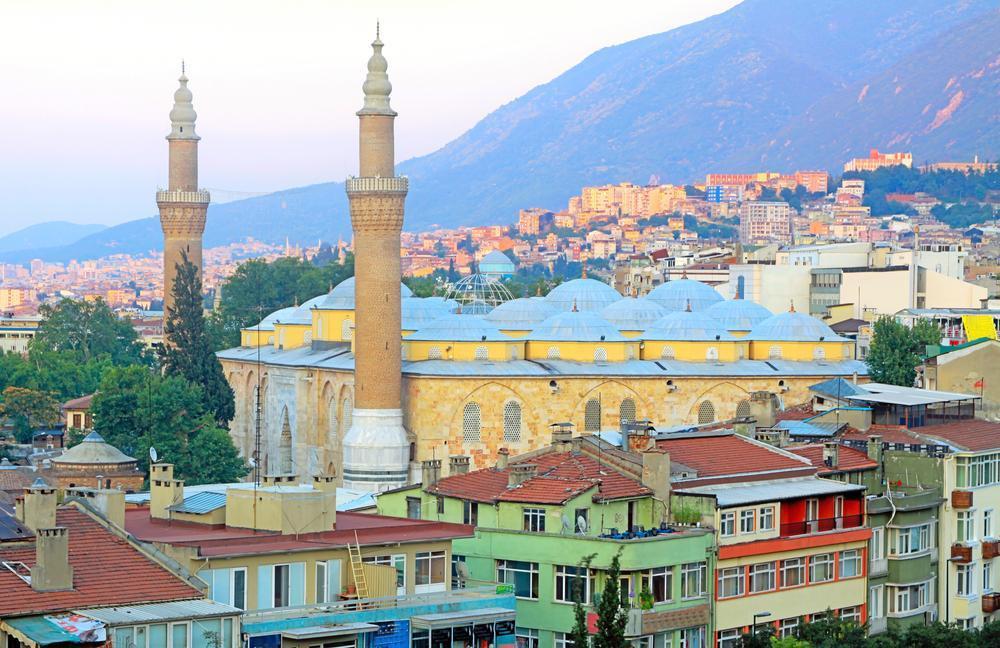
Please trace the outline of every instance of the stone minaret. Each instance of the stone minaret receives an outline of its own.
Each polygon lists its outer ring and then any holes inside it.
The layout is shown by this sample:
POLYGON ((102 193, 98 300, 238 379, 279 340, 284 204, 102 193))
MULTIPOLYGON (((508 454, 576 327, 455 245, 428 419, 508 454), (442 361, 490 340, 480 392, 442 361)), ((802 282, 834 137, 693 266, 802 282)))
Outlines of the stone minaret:
POLYGON ((389 102, 391 87, 387 74, 387 62, 382 53, 383 44, 377 34, 364 85, 364 106, 357 114, 360 120, 360 174, 346 181, 354 237, 356 286, 355 291, 355 405, 351 426, 343 441, 345 487, 375 492, 407 483, 409 459, 409 441, 403 425, 401 402, 400 232, 402 228, 407 179, 394 175, 394 113, 389 102))
POLYGON ((188 80, 182 68, 182 74, 179 79, 180 87, 174 92, 174 106, 170 112, 171 132, 167 137, 169 152, 169 178, 168 189, 158 191, 156 197, 164 239, 164 316, 172 307, 172 290, 177 264, 181 262, 181 252, 186 252, 189 260, 201 270, 202 260, 202 239, 210 197, 208 191, 198 190, 198 142, 200 138, 195 131, 195 123, 197 116, 192 104, 192 93, 187 87, 188 80))

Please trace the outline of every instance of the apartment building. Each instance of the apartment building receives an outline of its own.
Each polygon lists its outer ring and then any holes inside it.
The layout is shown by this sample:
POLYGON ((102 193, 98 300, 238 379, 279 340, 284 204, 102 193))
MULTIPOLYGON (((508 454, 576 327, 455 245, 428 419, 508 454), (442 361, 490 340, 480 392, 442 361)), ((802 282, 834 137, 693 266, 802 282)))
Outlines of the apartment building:
POLYGON ((775 201, 763 202, 744 202, 740 208, 739 233, 741 244, 792 243, 793 237, 791 214, 791 209, 788 203, 775 201))
POLYGON ((871 149, 869 156, 866 158, 855 158, 845 163, 843 168, 845 172, 860 171, 873 171, 884 167, 901 165, 910 168, 913 162, 912 153, 908 152, 882 153, 877 149, 871 149))

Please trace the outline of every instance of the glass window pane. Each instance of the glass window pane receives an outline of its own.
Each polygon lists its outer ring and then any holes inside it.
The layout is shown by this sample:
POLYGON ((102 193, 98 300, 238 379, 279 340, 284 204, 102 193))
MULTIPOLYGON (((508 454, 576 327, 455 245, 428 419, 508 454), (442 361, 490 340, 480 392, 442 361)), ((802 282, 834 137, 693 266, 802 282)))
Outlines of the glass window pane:
POLYGON ((192 644, 193 648, 220 648, 220 619, 194 620, 192 635, 192 644))
POLYGON ((171 648, 187 648, 188 642, 188 624, 184 623, 179 623, 172 626, 171 648))
POLYGON ((149 626, 148 640, 149 642, 149 648, 167 648, 167 629, 166 624, 157 624, 149 626))
POLYGON ((133 637, 133 629, 130 625, 129 627, 121 627, 115 628, 114 635, 114 641, 116 648, 127 648, 132 645, 133 637))

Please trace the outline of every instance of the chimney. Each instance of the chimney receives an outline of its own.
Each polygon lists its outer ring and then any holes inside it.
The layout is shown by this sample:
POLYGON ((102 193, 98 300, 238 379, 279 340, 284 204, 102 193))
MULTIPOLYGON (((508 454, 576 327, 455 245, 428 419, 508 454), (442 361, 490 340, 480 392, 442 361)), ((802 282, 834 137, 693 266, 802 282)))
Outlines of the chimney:
POLYGON ((184 481, 173 479, 173 464, 159 463, 150 466, 150 517, 158 519, 170 519, 169 507, 183 501, 184 481))
POLYGON ((64 527, 53 527, 36 529, 36 555, 35 566, 30 569, 32 589, 41 592, 68 590, 73 588, 73 571, 68 559, 68 529, 64 527))
POLYGON ((464 455, 451 455, 449 462, 449 475, 460 475, 469 473, 470 461, 469 457, 464 455))
POLYGON ((661 521, 668 520, 671 489, 670 477, 671 469, 671 459, 669 453, 658 448, 653 447, 643 451, 641 455, 642 461, 641 481, 643 485, 652 490, 654 497, 663 505, 661 521))
POLYGON ((286 486, 295 485, 298 479, 298 475, 287 473, 273 473, 262 476, 262 486, 267 487, 286 486))
POLYGON ((22 509, 19 516, 20 521, 26 526, 35 531, 56 526, 56 508, 57 502, 56 489, 49 486, 41 478, 37 478, 31 486, 25 489, 22 509))
POLYGON ((765 391, 756 391, 751 394, 750 403, 751 415, 756 421, 755 428, 770 428, 774 426, 776 422, 777 398, 773 393, 765 391))
POLYGON ((312 485, 314 489, 319 491, 336 493, 336 475, 324 473, 322 474, 314 475, 312 485))
POLYGON ((529 463, 518 463, 509 468, 509 477, 508 486, 511 487, 519 485, 526 481, 535 477, 537 473, 537 464, 529 463))
POLYGON ((552 445, 556 446, 559 450, 567 450, 569 449, 573 434, 573 430, 571 426, 563 424, 558 424, 552 428, 552 445))
POLYGON ((869 435, 867 443, 867 455, 871 460, 877 462, 881 467, 883 456, 883 444, 881 435, 869 435))
POLYGON ((125 529, 125 506, 124 493, 116 489, 96 489, 80 487, 65 490, 67 498, 75 498, 86 502, 90 507, 101 515, 104 519, 120 528, 125 529))
POLYGON ((823 448, 823 462, 825 466, 832 468, 837 468, 839 465, 839 443, 836 441, 825 441, 823 448))
POLYGON ((422 485, 425 489, 435 484, 440 480, 441 474, 441 460, 435 459, 430 460, 424 460, 421 465, 422 473, 422 485))
POLYGON ((501 471, 507 469, 509 460, 510 453, 509 449, 505 448, 500 448, 498 451, 496 463, 496 469, 501 471))
POLYGON ((639 453, 643 452, 653 444, 652 439, 647 430, 632 430, 627 433, 627 449, 633 452, 639 453))

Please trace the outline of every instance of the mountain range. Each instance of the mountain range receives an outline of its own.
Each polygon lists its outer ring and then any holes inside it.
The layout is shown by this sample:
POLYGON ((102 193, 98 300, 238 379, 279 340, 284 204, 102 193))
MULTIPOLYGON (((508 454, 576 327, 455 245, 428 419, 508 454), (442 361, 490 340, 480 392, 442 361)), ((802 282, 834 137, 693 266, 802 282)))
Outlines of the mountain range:
MULTIPOLYGON (((707 172, 812 169, 838 170, 847 158, 867 155, 870 148, 912 151, 917 161, 1000 157, 1000 11, 995 0, 846 0, 815 2, 796 0, 747 0, 731 10, 695 23, 597 51, 561 75, 494 111, 458 138, 433 153, 399 163, 398 172, 410 177, 406 229, 515 221, 518 208, 537 206, 558 210, 585 185, 630 181, 644 184, 652 175, 674 184, 700 181, 707 172)), ((343 184, 330 182, 210 207, 205 245, 217 245, 251 236, 264 241, 309 243, 351 236, 343 184)), ((138 253, 161 247, 157 220, 147 217, 94 233, 68 246, 0 253, 1 260, 22 261, 34 257, 61 260, 119 252, 138 253)))

